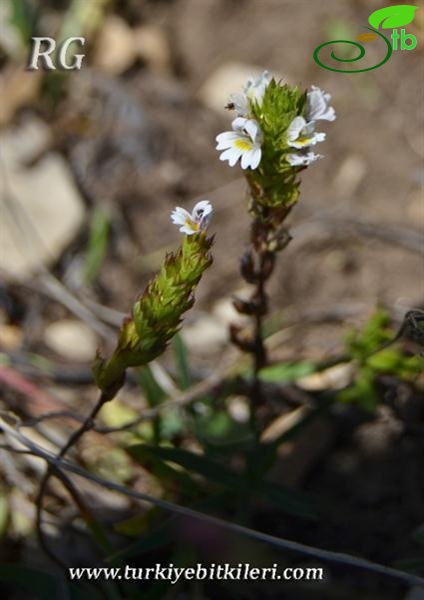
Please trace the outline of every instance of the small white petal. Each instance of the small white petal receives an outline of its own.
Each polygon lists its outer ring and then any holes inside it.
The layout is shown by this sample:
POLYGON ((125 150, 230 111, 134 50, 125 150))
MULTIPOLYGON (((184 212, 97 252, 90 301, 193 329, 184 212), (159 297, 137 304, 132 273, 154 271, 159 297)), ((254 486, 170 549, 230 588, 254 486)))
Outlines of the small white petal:
POLYGON ((336 116, 335 109, 332 107, 328 107, 324 114, 321 115, 320 119, 323 120, 327 120, 331 122, 335 120, 336 120, 336 116))
POLYGON ((241 168, 243 169, 247 169, 251 164, 251 151, 243 153, 243 154, 241 158, 241 168))
POLYGON ((296 166, 303 165, 304 163, 304 156, 297 154, 287 154, 286 157, 287 162, 292 166, 296 166))
POLYGON ((177 206, 171 214, 171 221, 175 224, 179 225, 183 225, 186 221, 186 220, 191 218, 191 217, 190 213, 183 208, 177 206))
POLYGON ((259 125, 256 120, 251 119, 253 120, 247 120, 244 126, 244 128, 247 132, 251 138, 254 143, 261 141, 262 137, 262 133, 260 129, 259 125))
POLYGON ((216 148, 217 149, 219 150, 231 147, 233 143, 239 136, 240 135, 233 131, 229 131, 220 134, 216 136, 216 141, 218 142, 216 148))
POLYGON ((243 117, 247 117, 249 110, 249 105, 248 100, 246 95, 241 93, 235 93, 230 95, 230 103, 232 103, 236 112, 238 116, 243 117))
POLYGON ((192 235, 196 233, 198 233, 198 231, 189 225, 183 225, 179 230, 180 232, 185 234, 188 235, 192 235))
POLYGON ((260 163, 262 153, 261 148, 254 148, 251 152, 251 158, 250 165, 251 169, 256 169, 260 163))
POLYGON ((324 157, 320 155, 310 152, 307 154, 289 154, 285 156, 287 160, 291 166, 307 166, 311 164, 317 160, 324 157))
POLYGON ((244 91, 249 100, 256 102, 260 106, 262 105, 263 99, 267 88, 272 78, 268 71, 264 71, 257 79, 250 78, 244 88, 244 91))
POLYGON ((194 222, 199 223, 201 222, 203 218, 211 214, 213 210, 212 206, 208 200, 200 201, 195 205, 191 214, 191 217, 194 222))
POLYGON ((231 125, 233 129, 234 130, 238 132, 242 132, 245 127, 245 126, 248 121, 248 119, 243 117, 238 117, 232 121, 231 125))
POLYGON ((301 116, 296 116, 290 124, 287 130, 287 137, 289 141, 294 141, 298 138, 300 134, 303 129, 307 124, 306 120, 301 116))
POLYGON ((229 148, 222 153, 219 158, 222 161, 228 160, 229 164, 229 166, 233 167, 236 163, 240 157, 242 153, 241 151, 235 148, 229 148))
POLYGON ((313 145, 317 144, 316 143, 324 141, 326 138, 326 133, 321 132, 317 132, 314 137, 314 141, 313 145))
POLYGON ((310 91, 307 94, 307 109, 306 114, 308 121, 326 120, 333 121, 336 119, 336 114, 334 108, 329 106, 329 103, 331 99, 331 95, 325 92, 316 86, 312 86, 310 91))

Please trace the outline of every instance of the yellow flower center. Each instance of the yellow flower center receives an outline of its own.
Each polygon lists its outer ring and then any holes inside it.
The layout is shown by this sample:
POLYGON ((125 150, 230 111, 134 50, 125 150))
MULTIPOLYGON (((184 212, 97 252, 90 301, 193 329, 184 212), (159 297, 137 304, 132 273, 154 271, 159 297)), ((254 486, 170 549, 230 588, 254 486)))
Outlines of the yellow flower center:
POLYGON ((296 143, 302 146, 302 147, 305 146, 309 145, 311 141, 313 138, 305 135, 301 135, 296 139, 296 143))
POLYGON ((245 151, 251 150, 253 148, 253 144, 251 141, 242 139, 238 139, 234 141, 234 146, 240 150, 244 152, 245 151))
POLYGON ((194 231, 199 231, 200 227, 200 223, 196 223, 190 219, 188 217, 185 221, 185 225, 187 226, 194 231))

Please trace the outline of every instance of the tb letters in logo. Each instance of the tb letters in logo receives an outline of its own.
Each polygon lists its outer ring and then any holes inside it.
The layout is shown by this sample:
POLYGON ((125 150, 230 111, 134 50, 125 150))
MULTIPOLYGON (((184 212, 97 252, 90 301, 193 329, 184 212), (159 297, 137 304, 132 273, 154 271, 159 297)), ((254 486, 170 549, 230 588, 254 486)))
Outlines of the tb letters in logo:
POLYGON ((357 41, 345 40, 335 40, 323 43, 316 48, 314 52, 313 57, 316 63, 323 68, 333 71, 343 73, 358 73, 373 70, 385 64, 390 58, 394 50, 413 50, 417 44, 417 38, 412 34, 408 34, 403 27, 399 32, 397 28, 405 26, 413 21, 415 10, 419 7, 411 5, 398 5, 396 6, 391 6, 380 9, 371 14, 368 20, 371 27, 363 27, 372 33, 362 33, 356 37, 357 41), (351 70, 340 69, 324 64, 319 56, 320 51, 325 47, 331 44, 348 44, 355 47, 359 50, 359 54, 355 57, 341 58, 335 55, 334 51, 331 52, 331 59, 339 62, 350 63, 358 61, 365 56, 366 51, 362 44, 373 41, 379 37, 386 45, 386 54, 382 61, 375 65, 367 68, 351 70), (392 43, 379 29, 393 29, 391 36, 392 43))

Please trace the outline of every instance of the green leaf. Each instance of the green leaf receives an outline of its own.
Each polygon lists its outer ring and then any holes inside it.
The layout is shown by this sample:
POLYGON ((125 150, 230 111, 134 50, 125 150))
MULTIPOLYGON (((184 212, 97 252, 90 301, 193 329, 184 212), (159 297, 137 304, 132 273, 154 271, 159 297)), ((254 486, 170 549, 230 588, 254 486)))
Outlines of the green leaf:
POLYGON ((170 407, 161 411, 160 428, 160 434, 161 440, 172 440, 176 436, 180 434, 184 429, 185 425, 181 407, 170 407))
POLYGON ((391 6, 380 9, 372 13, 369 18, 370 25, 378 30, 380 26, 384 29, 396 28, 405 26, 413 21, 415 10, 419 7, 411 5, 398 5, 394 6, 391 6))
POLYGON ((357 359, 361 362, 366 361, 369 355, 376 350, 385 342, 391 339, 395 333, 388 329, 389 320, 389 316, 387 312, 383 310, 377 310, 364 325, 361 331, 355 330, 347 331, 346 340, 347 351, 351 357, 357 359))
POLYGON ((175 530, 173 526, 174 517, 172 517, 134 542, 125 548, 114 553, 106 558, 106 562, 111 563, 115 563, 115 561, 123 561, 130 558, 144 553, 160 547, 169 543, 175 540, 175 530))
POLYGON ((254 481, 230 470, 220 463, 210 460, 205 456, 192 453, 185 450, 174 448, 156 447, 139 444, 129 447, 128 451, 133 458, 139 461, 142 465, 148 456, 155 456, 164 461, 172 462, 188 470, 202 475, 207 481, 224 486, 234 492, 245 494, 249 491, 258 493, 277 504, 286 513, 307 518, 314 518, 315 516, 310 504, 303 496, 276 484, 266 481, 254 481))
MULTIPOLYGON (((165 399, 166 395, 165 391, 161 388, 148 365, 140 368, 138 371, 138 378, 139 384, 145 395, 149 406, 151 407, 155 407, 165 399)), ((154 442, 158 444, 161 440, 162 422, 161 416, 157 415, 153 421, 153 428, 154 442)))
POLYGON ((196 415, 195 420, 197 437, 203 442, 208 443, 211 441, 227 440, 231 438, 242 430, 242 436, 244 436, 244 428, 239 426, 236 431, 234 427, 234 423, 227 411, 214 409, 210 414, 196 415))
POLYGON ((88 247, 85 259, 84 273, 83 277, 86 284, 92 283, 97 277, 104 260, 107 252, 109 233, 109 217, 100 209, 96 208, 93 213, 91 219, 89 236, 88 247))
POLYGON ((26 0, 10 0, 12 11, 11 10, 10 22, 18 31, 24 44, 28 43, 33 25, 34 17, 34 10, 32 4, 26 0))
POLYGON ((259 375, 261 380, 269 382, 293 382, 316 371, 316 365, 310 361, 302 361, 295 363, 282 363, 270 366, 262 369, 259 375))
POLYGON ((358 373, 355 381, 353 385, 341 391, 337 395, 337 399, 342 402, 347 403, 354 403, 371 412, 375 410, 378 401, 378 397, 375 386, 375 375, 371 368, 363 367, 358 373))
POLYGON ((188 389, 192 385, 192 381, 189 364, 187 348, 180 334, 177 334, 173 339, 173 347, 179 382, 180 388, 183 390, 188 389))
POLYGON ((128 518, 113 525, 113 529, 117 532, 132 538, 139 538, 148 531, 156 520, 157 516, 161 514, 161 510, 157 506, 153 506, 138 514, 136 514, 128 518))
POLYGON ((150 366, 144 366, 139 369, 138 374, 138 380, 139 384, 145 395, 148 403, 150 407, 155 407, 159 404, 167 397, 165 392, 158 383, 151 371, 150 366))
POLYGON ((208 480, 220 483, 226 486, 231 486, 239 480, 238 476, 223 469, 221 465, 210 460, 203 456, 185 450, 174 448, 147 446, 149 445, 138 444, 128 448, 129 454, 143 465, 145 461, 153 457, 166 461, 172 462, 190 471, 202 474, 208 480))
POLYGON ((394 373, 402 360, 402 356, 397 350, 391 349, 386 349, 370 357, 367 362, 369 366, 377 371, 384 372, 394 373))

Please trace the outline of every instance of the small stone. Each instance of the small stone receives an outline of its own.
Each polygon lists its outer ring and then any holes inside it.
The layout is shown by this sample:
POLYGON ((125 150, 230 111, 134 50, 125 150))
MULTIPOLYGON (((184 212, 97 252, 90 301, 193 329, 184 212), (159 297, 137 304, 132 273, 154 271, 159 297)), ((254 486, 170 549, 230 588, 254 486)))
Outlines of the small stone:
POLYGON ((48 347, 61 356, 69 360, 81 362, 90 362, 94 358, 97 346, 98 345, 96 336, 92 330, 86 325, 79 321, 71 319, 64 319, 50 324, 46 329, 44 333, 44 341, 48 347))
MULTIPOLYGON (((250 319, 245 315, 239 313, 234 306, 233 298, 224 298, 216 302, 213 307, 212 313, 222 325, 228 328, 230 325, 235 324, 243 326, 249 323, 250 319)), ((251 289, 243 288, 234 293, 234 297, 239 298, 244 300, 248 300, 251 289)))
POLYGON ((336 365, 323 371, 306 376, 297 381, 297 385, 302 389, 309 391, 317 391, 329 389, 334 390, 341 390, 351 383, 355 370, 353 363, 343 363, 345 364, 336 365))
POLYGON ((240 423, 246 423, 249 421, 250 411, 247 399, 242 396, 233 396, 228 399, 227 405, 228 411, 231 417, 236 421, 240 423))
POLYGON ((21 329, 14 325, 0 324, 0 346, 4 349, 8 351, 12 351, 18 349, 21 344, 23 336, 21 329))
MULTIPOLYGON (((252 66, 241 63, 233 62, 226 63, 216 69, 208 78, 201 88, 198 94, 200 98, 207 107, 222 113, 227 113, 225 107, 228 102, 230 94, 240 92, 250 77, 259 77, 265 69, 258 66, 252 66)), ((273 73, 276 79, 283 79, 277 74, 273 73)))
POLYGON ((153 25, 144 25, 133 29, 134 42, 134 46, 138 57, 144 61, 152 70, 165 74, 171 72, 171 53, 169 43, 164 30, 160 27, 153 25))
POLYGON ((103 71, 114 75, 118 75, 122 73, 132 65, 136 57, 136 49, 134 43, 134 38, 132 29, 128 26, 124 20, 114 15, 109 15, 104 23, 99 36, 94 57, 94 64, 103 71))
POLYGON ((42 71, 29 71, 22 69, 18 69, 14 66, 10 66, 9 68, 5 68, 0 75, 0 89, 7 90, 7 93, 2 94, 0 117, 0 126, 4 126, 10 122, 17 110, 33 102, 38 94, 41 82, 42 71))
POLYGON ((23 123, 20 127, 6 130, 0 138, 5 176, 1 178, 0 191, 0 212, 2 216, 0 243, 0 269, 9 281, 24 281, 42 267, 47 266, 58 259, 63 251, 79 230, 84 220, 84 203, 77 189, 68 166, 62 157, 56 153, 50 153, 30 167, 24 165, 45 148, 49 138, 49 130, 42 121, 32 118, 23 123))
POLYGON ((199 318, 193 324, 186 325, 182 331, 183 338, 190 352, 206 355, 221 350, 224 345, 228 342, 228 329, 221 324, 218 319, 208 315, 204 315, 199 318))

